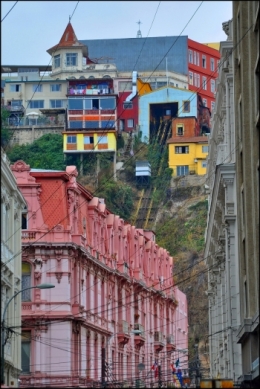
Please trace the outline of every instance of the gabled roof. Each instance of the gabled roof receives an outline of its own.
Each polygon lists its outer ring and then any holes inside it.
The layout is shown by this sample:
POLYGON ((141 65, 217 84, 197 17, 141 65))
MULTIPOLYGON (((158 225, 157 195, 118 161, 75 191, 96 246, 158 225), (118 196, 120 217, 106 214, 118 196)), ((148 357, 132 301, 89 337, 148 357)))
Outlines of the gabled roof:
POLYGON ((86 56, 88 55, 88 51, 87 46, 79 42, 77 38, 73 28, 70 22, 69 22, 58 44, 47 50, 47 51, 50 55, 55 51, 60 48, 82 48, 83 50, 83 55, 86 56))

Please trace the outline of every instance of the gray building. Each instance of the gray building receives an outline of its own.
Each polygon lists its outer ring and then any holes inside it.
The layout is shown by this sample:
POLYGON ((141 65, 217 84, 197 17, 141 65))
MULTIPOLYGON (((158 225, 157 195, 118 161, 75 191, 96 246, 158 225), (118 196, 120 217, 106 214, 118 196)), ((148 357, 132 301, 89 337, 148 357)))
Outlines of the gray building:
POLYGON ((259 124, 259 2, 234 1, 233 6, 233 19, 222 26, 228 37, 227 42, 221 42, 220 48, 221 56, 221 68, 217 82, 216 105, 212 120, 212 130, 209 140, 209 149, 207 179, 207 189, 209 193, 209 206, 206 236, 205 255, 208 267, 209 327, 209 345, 211 377, 230 378, 240 387, 259 388, 259 124))
POLYGON ((233 1, 234 75, 234 101, 236 130, 235 135, 236 165, 237 182, 236 180, 238 219, 238 243, 240 280, 240 326, 237 332, 237 340, 242 349, 242 375, 239 380, 243 387, 259 387, 259 253, 259 129, 260 125, 259 112, 259 70, 260 66, 259 51, 260 42, 259 37, 259 1, 233 1))
POLYGON ((236 168, 235 137, 234 109, 233 56, 232 21, 223 24, 223 28, 228 36, 227 41, 220 43, 221 65, 217 82, 217 89, 215 111, 212 116, 212 129, 209 139, 209 153, 208 158, 207 181, 209 196, 209 206, 206 236, 205 256, 208 267, 208 283, 209 317, 209 337, 210 371, 212 378, 232 379, 237 382, 242 373, 242 366, 241 345, 237 343, 236 332, 240 324, 240 301, 239 278, 238 245, 238 217, 236 195, 236 183, 237 179, 236 168))

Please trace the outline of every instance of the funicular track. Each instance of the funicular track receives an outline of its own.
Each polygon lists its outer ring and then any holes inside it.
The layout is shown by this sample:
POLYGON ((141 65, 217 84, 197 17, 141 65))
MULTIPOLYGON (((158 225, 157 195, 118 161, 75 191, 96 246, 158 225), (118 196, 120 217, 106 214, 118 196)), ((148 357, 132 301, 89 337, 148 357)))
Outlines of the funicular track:
MULTIPOLYGON (((155 220, 157 213, 157 208, 153 206, 153 200, 155 193, 157 189, 155 186, 151 185, 148 187, 143 188, 138 199, 137 209, 133 220, 133 224, 138 228, 148 229, 152 224, 155 220)), ((161 122, 153 142, 154 145, 160 144, 160 155, 162 155, 167 141, 171 134, 171 120, 166 120, 161 122)), ((160 175, 162 170, 163 162, 163 158, 159 158, 159 162, 155 168, 153 168, 152 175, 155 177, 160 175)))

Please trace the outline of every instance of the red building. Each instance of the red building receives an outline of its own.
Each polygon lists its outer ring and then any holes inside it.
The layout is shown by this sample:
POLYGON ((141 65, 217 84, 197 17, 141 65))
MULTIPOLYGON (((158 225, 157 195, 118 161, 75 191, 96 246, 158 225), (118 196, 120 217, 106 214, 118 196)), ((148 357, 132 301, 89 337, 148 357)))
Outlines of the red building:
POLYGON ((188 38, 188 55, 189 89, 196 91, 202 96, 203 105, 209 108, 211 113, 215 106, 215 100, 216 80, 218 76, 218 68, 220 59, 220 55, 219 51, 208 46, 194 41, 188 38))

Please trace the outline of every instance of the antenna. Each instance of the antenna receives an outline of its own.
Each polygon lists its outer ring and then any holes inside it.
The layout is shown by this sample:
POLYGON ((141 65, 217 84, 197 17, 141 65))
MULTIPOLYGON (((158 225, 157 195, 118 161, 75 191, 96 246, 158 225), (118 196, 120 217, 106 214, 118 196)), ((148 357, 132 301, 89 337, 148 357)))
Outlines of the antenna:
POLYGON ((139 38, 142 38, 142 36, 140 28, 140 24, 142 24, 140 20, 137 22, 136 22, 139 26, 139 31, 138 29, 137 36, 135 37, 139 38))
POLYGON ((71 16, 69 14, 69 24, 71 20, 71 16))

